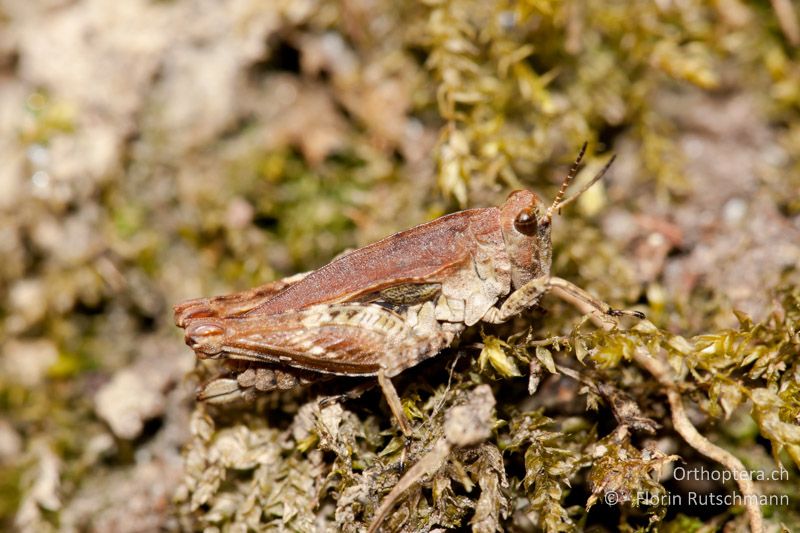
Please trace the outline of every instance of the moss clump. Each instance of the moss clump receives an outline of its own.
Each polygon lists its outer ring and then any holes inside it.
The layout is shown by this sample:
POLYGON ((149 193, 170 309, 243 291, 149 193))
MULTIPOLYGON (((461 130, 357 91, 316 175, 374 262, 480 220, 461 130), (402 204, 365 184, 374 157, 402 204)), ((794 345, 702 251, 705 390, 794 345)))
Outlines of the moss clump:
MULTIPOLYGON (((316 399, 302 405, 287 429, 267 428, 257 421, 264 403, 242 421, 218 430, 206 414, 195 414, 194 439, 187 458, 190 477, 179 500, 198 527, 242 522, 255 529, 272 523, 301 529, 319 518, 349 532, 371 524, 381 502, 415 465, 424 464, 424 471, 396 502, 384 525, 388 530, 425 530, 433 526, 456 527, 471 524, 476 531, 492 531, 504 524, 570 532, 598 522, 614 525, 599 508, 611 506, 620 509, 615 527, 676 527, 689 518, 674 515, 673 503, 689 497, 686 488, 664 486, 677 459, 692 460, 708 450, 691 448, 676 438, 673 417, 664 402, 665 386, 637 364, 636 353, 652 354, 668 363, 675 375, 673 384, 701 422, 704 434, 717 433, 716 443, 744 451, 760 435, 772 442, 775 464, 765 460, 764 452, 742 457, 749 469, 769 475, 781 463, 785 479, 768 490, 783 499, 782 520, 788 520, 799 496, 791 487, 796 481, 798 404, 791 392, 797 388, 797 290, 780 292, 780 304, 766 321, 755 323, 740 314, 740 328, 685 338, 660 330, 646 320, 627 330, 590 330, 585 324, 565 337, 535 340, 536 336, 515 334, 503 341, 485 336, 480 357, 450 357, 451 362, 432 361, 403 393, 406 410, 418 422, 414 436, 406 441, 371 408, 378 393, 370 391, 368 398, 321 408, 316 399), (489 438, 475 446, 449 448, 438 456, 448 412, 479 386, 490 385, 498 408, 488 424, 489 438), (750 416, 757 429, 736 438, 724 431, 724 420, 750 416), (538 387, 509 368, 532 368, 542 383, 538 387), (290 508, 285 507, 287 486, 296 491, 290 508), (774 363, 762 368, 761 357, 774 363), (256 500, 258 511, 247 517, 256 500)), ((724 493, 734 487, 727 485, 715 489, 724 493)))

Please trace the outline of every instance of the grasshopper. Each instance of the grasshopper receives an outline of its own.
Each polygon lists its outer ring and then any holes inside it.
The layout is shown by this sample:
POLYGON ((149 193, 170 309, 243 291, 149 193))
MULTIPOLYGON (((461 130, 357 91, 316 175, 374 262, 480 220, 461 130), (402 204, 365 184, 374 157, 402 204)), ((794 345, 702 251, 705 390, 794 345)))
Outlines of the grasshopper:
POLYGON ((345 254, 317 270, 293 276, 246 291, 223 296, 190 300, 174 307, 176 324, 185 330, 185 341, 201 359, 221 359, 244 364, 237 376, 215 378, 200 389, 197 399, 222 403, 274 389, 287 389, 328 375, 377 377, 391 410, 406 436, 412 432, 391 379, 450 346, 464 329, 479 322, 502 323, 537 303, 549 291, 607 318, 627 314, 643 317, 637 312, 615 310, 564 279, 551 276, 551 224, 553 215, 602 177, 614 158, 578 193, 564 200, 567 187, 575 177, 586 148, 585 143, 552 204, 546 209, 537 194, 526 190, 513 191, 502 206, 460 211, 392 235, 373 244, 345 254))

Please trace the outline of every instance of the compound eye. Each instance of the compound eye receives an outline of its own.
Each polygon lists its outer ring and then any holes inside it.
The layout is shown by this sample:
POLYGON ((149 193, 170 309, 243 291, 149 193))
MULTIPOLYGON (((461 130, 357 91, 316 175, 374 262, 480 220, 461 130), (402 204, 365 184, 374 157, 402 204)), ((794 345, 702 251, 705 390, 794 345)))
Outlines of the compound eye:
POLYGON ((515 229, 526 236, 534 236, 537 232, 538 226, 538 222, 535 214, 527 211, 522 211, 517 216, 514 222, 515 229))

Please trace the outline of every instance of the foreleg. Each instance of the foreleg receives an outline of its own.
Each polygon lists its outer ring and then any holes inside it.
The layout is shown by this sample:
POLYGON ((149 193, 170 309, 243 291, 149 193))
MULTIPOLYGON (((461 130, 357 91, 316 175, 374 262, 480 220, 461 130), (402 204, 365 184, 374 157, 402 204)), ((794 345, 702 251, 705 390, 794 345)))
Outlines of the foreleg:
POLYGON ((493 307, 483 316, 482 320, 491 323, 502 323, 536 304, 546 293, 550 292, 584 312, 588 309, 594 311, 602 317, 632 316, 641 319, 645 316, 639 311, 619 310, 598 299, 576 285, 566 280, 556 277, 542 277, 530 281, 511 294, 499 308, 493 307))

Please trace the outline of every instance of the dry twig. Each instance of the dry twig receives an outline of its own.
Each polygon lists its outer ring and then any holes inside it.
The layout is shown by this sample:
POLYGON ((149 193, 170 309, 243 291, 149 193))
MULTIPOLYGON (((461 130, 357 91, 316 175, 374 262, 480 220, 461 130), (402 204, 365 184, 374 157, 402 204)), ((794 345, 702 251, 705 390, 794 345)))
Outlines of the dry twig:
POLYGON ((726 450, 714 444, 700 434, 689 419, 680 393, 675 386, 676 381, 669 367, 663 362, 642 350, 635 350, 634 359, 640 367, 645 369, 663 386, 671 408, 673 425, 675 429, 688 444, 699 452, 733 472, 743 498, 752 533, 762 533, 764 530, 762 513, 758 501, 758 495, 745 467, 739 459, 726 450))
POLYGON ((800 45, 800 29, 794 7, 790 0, 772 0, 772 5, 777 17, 780 27, 790 44, 794 46, 800 45))

